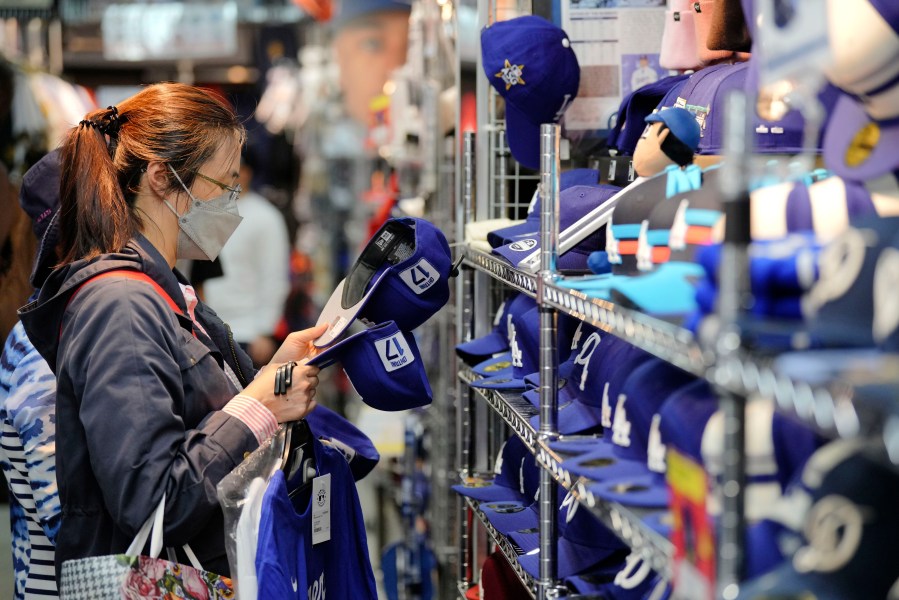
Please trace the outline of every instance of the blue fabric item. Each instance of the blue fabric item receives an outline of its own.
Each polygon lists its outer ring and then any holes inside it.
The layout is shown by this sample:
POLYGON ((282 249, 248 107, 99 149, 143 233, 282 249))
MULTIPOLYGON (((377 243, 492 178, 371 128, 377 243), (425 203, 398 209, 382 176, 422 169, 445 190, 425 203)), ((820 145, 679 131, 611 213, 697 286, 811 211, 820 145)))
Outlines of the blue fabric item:
POLYGON ((580 70, 577 58, 566 33, 550 22, 540 17, 528 15, 494 23, 484 28, 481 33, 482 64, 487 79, 505 101, 506 111, 506 134, 510 150, 514 158, 525 167, 535 170, 539 169, 540 127, 543 123, 557 122, 577 95, 580 81, 580 70))
POLYGON ((538 504, 533 501, 508 500, 480 503, 479 508, 493 527, 501 534, 508 535, 517 531, 524 531, 537 527, 539 514, 538 504))
POLYGON ((353 335, 333 345, 311 359, 308 363, 323 369, 337 362, 341 363, 348 377, 364 402, 374 408, 386 411, 398 411, 428 405, 432 399, 432 393, 421 355, 413 335, 402 332, 394 321, 388 321, 353 335))
POLYGON ((615 302, 625 306, 638 309, 648 314, 659 316, 683 315, 696 309, 694 281, 699 279, 703 273, 702 268, 692 263, 670 262, 661 265, 654 271, 638 277, 632 277, 622 281, 617 281, 612 284, 610 297, 615 302))
POLYGON ((624 505, 642 508, 666 508, 670 503, 670 496, 664 474, 650 473, 645 472, 642 474, 635 472, 622 477, 609 478, 604 481, 589 486, 590 491, 598 497, 624 505))
POLYGON ((702 184, 702 169, 696 165, 691 165, 681 168, 676 165, 670 165, 664 170, 667 174, 666 191, 666 199, 678 194, 699 189, 702 184))
POLYGON ((624 99, 619 108, 617 121, 608 140, 609 147, 616 148, 621 155, 629 156, 633 155, 636 145, 646 126, 644 119, 658 108, 673 106, 674 100, 690 75, 687 74, 666 77, 636 90, 624 99), (668 97, 672 98, 666 103, 668 97))
POLYGON ((401 578, 400 567, 410 569, 408 565, 413 559, 416 563, 416 571, 415 576, 420 585, 417 590, 419 600, 430 600, 433 596, 433 572, 437 567, 436 557, 423 540, 418 545, 413 555, 402 541, 389 544, 382 555, 381 565, 384 581, 383 586, 388 600, 399 600, 399 590, 405 583, 401 578))
POLYGON ((690 77, 682 89, 674 105, 686 109, 692 113, 701 127, 701 137, 698 154, 721 154, 723 150, 723 130, 725 118, 725 97, 733 90, 742 90, 746 79, 747 71, 746 63, 712 65, 695 72, 690 77))
MULTIPOLYGON (((573 186, 561 192, 559 202, 559 228, 560 234, 591 211, 601 206, 618 193, 622 188, 610 185, 596 185, 594 186, 573 186)), ((600 227, 597 231, 589 235, 571 249, 558 257, 557 270, 564 271, 588 272, 587 260, 590 253, 601 249, 605 241, 605 227, 600 227)), ((527 237, 520 237, 514 242, 494 249, 493 253, 505 259, 514 266, 518 265, 521 261, 540 249, 540 238, 537 234, 527 237)))
POLYGON ((616 565, 617 571, 610 572, 600 566, 588 573, 566 579, 566 583, 580 594, 590 597, 601 598, 607 600, 645 600, 650 597, 659 600, 668 597, 666 593, 660 596, 656 592, 657 587, 666 585, 663 581, 638 554, 630 554, 623 565, 616 565))
POLYGON ((608 253, 604 251, 594 251, 588 257, 588 266, 592 273, 597 274, 611 274, 612 266, 608 258, 608 253))
POLYGON ((698 149, 700 138, 700 127, 691 113, 685 109, 677 107, 666 107, 645 117, 645 122, 650 124, 658 122, 664 123, 668 128, 673 136, 695 153, 698 149))
MULTIPOLYGON (((534 205, 528 212, 524 223, 518 224, 488 232, 487 241, 493 249, 516 241, 518 238, 539 235, 542 205, 542 198, 538 191, 534 205)), ((594 169, 572 169, 561 173, 559 177, 559 188, 560 192, 574 186, 597 186, 599 181, 599 172, 594 169)))
POLYGON ((512 363, 512 369, 510 374, 497 375, 472 382, 470 386, 479 388, 501 390, 523 390, 527 388, 524 379, 526 375, 536 372, 539 367, 539 309, 535 307, 518 316, 513 316, 509 323, 510 352, 512 363))
POLYGON ((342 600, 377 600, 377 589, 369 558, 365 526, 355 485, 348 465, 339 453, 313 439, 312 443, 317 477, 330 473, 330 540, 313 545, 312 505, 319 499, 319 490, 314 481, 307 496, 300 492, 293 500, 287 493, 300 487, 302 474, 294 475, 294 481, 286 481, 284 472, 279 470, 272 477, 263 497, 257 545, 256 566, 259 598, 298 598, 342 600))
POLYGON ((242 421, 220 410, 237 392, 220 363, 226 361, 244 386, 256 375, 249 357, 229 339, 228 330, 212 310, 200 301, 194 312, 208 335, 198 332, 195 338, 179 284, 188 281, 140 234, 120 252, 77 261, 49 274, 36 300, 19 311, 28 337, 57 376, 57 456, 66 457, 57 463, 57 480, 63 505, 56 550, 57 565, 70 558, 123 552, 132 541, 134 532, 158 504, 163 490, 176 491, 166 510, 166 540, 174 545, 188 542, 206 569, 228 575, 220 503, 209 491, 259 445, 254 435, 242 421), (112 278, 93 282, 68 301, 84 279, 115 269, 129 269, 145 273, 167 292, 182 313, 177 315, 152 287, 140 281, 112 278), (77 335, 67 335, 67 327, 77 323, 77 335), (120 507, 114 514, 106 507, 120 507))
POLYGON ((536 306, 536 301, 524 294, 517 294, 503 302, 495 317, 493 330, 487 335, 456 345, 456 354, 467 363, 473 365, 481 363, 496 354, 509 351, 509 324, 512 319, 536 306))
POLYGON ((512 359, 511 352, 506 352, 484 361, 478 364, 472 369, 474 373, 483 377, 495 377, 497 376, 510 377, 512 372, 512 359))
POLYGON ((681 388, 671 395, 660 410, 661 421, 660 428, 663 442, 669 450, 674 449, 701 465, 703 464, 701 449, 702 434, 710 418, 718 409, 718 398, 707 382, 700 380, 681 388))
POLYGON ((525 468, 525 462, 531 455, 527 447, 517 436, 513 435, 503 444, 497 464, 499 468, 491 482, 478 482, 473 485, 460 484, 452 486, 452 489, 461 495, 483 502, 491 502, 513 500, 525 501, 530 499, 525 498, 522 478, 525 468))
POLYGON ((56 380, 46 363, 30 342, 21 323, 16 323, 7 339, 0 357, 0 462, 9 491, 14 579, 11 588, 15 600, 23 600, 28 589, 48 589, 55 595, 55 576, 53 564, 30 559, 37 550, 45 557, 52 553, 61 518, 59 496, 56 478, 56 423, 55 414, 56 380))
POLYGON ((343 453, 350 466, 355 481, 359 481, 372 471, 379 461, 380 455, 370 438, 345 418, 322 405, 318 405, 305 419, 312 433, 321 440, 343 453))

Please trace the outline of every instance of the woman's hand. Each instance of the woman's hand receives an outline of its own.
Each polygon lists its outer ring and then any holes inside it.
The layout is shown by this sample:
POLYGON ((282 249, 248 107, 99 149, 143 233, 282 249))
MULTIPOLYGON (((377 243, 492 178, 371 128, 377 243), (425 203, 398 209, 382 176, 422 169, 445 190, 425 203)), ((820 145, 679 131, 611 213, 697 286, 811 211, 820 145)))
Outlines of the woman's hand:
POLYGON ((311 343, 316 339, 322 335, 327 331, 328 325, 324 324, 319 326, 291 333, 288 336, 272 358, 268 366, 274 366, 276 367, 282 363, 293 360, 299 362, 313 357, 318 353, 318 349, 311 343))
POLYGON ((252 397, 264 404, 273 414, 279 423, 299 420, 305 417, 316 405, 314 398, 319 381, 318 376, 319 371, 318 367, 303 365, 296 365, 293 369, 291 386, 287 388, 285 395, 278 395, 274 393, 277 368, 280 364, 272 362, 246 387, 242 393, 252 397))

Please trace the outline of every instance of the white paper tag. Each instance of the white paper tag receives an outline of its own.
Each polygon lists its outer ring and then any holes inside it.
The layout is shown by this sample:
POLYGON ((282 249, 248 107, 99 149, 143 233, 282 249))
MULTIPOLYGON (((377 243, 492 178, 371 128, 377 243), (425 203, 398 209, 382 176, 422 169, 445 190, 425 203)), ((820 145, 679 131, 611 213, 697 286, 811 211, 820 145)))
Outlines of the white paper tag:
POLYGON ((330 540, 331 523, 330 518, 331 496, 331 478, 330 474, 326 474, 313 479, 312 506, 312 543, 313 545, 330 540))

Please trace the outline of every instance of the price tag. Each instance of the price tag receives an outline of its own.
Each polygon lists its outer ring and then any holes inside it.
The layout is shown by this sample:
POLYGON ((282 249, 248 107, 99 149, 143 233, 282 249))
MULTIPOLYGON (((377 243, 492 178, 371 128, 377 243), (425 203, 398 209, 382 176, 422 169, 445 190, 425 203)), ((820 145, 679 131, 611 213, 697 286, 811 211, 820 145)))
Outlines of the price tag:
POLYGON ((312 496, 311 500, 312 504, 312 541, 313 545, 328 541, 330 540, 330 526, 331 522, 330 518, 331 498, 331 478, 330 474, 326 474, 313 479, 312 496))
POLYGON ((708 478, 702 466, 674 450, 669 448, 667 478, 671 491, 671 510, 673 519, 672 542, 675 546, 674 565, 674 597, 693 600, 713 600, 715 587, 715 544, 713 524, 707 513, 708 478))

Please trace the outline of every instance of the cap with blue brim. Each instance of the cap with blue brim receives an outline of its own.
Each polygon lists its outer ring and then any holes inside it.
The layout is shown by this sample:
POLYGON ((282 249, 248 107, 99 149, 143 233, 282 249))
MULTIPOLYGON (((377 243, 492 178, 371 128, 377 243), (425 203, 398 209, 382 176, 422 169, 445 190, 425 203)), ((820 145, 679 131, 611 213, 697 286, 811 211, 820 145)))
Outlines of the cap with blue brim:
POLYGON ((524 460, 532 455, 522 440, 516 436, 512 436, 503 445, 497 458, 492 480, 475 478, 471 479, 460 485, 453 485, 452 489, 462 495, 483 502, 492 502, 512 500, 526 500, 524 495, 522 478, 524 471, 524 460))
POLYGON ((379 461, 380 455, 370 438, 349 421, 340 415, 319 404, 305 419, 313 435, 341 451, 349 463, 354 480, 359 481, 372 471, 379 461))
POLYGON ((421 356, 414 337, 401 331, 395 322, 387 321, 346 338, 312 358, 308 363, 323 369, 335 363, 341 363, 350 381, 365 403, 374 408, 386 411, 398 411, 428 405, 432 399, 432 393, 421 356))
POLYGON ((318 347, 326 347, 337 341, 358 317, 376 323, 395 321, 403 331, 411 331, 423 323, 445 305, 449 297, 449 278, 452 265, 451 253, 445 235, 433 224, 421 218, 389 218, 367 244, 345 278, 338 284, 321 313, 316 324, 328 324, 328 331, 313 342, 318 347))
POLYGON ((456 350, 457 355, 465 362, 471 364, 478 364, 495 355, 509 350, 509 324, 512 319, 536 306, 535 301, 531 298, 524 294, 517 294, 502 303, 494 319, 493 328, 489 334, 457 345, 456 350))
POLYGON ((512 391, 523 390, 527 387, 524 381, 525 376, 539 370, 539 309, 535 307, 521 315, 513 315, 509 323, 510 352, 512 365, 511 374, 505 373, 472 382, 472 387, 502 391, 512 391))

